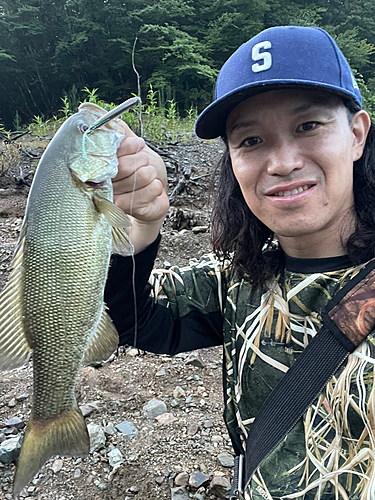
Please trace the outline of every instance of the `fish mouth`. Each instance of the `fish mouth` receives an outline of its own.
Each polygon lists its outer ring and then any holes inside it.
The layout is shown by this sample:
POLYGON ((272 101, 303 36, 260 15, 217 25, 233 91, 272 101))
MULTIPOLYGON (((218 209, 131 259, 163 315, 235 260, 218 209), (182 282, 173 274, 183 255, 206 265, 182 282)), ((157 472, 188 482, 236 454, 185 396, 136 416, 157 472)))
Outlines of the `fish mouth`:
POLYGON ((106 187, 107 183, 106 179, 105 181, 96 182, 94 181, 87 181, 83 183, 87 188, 96 190, 97 189, 101 189, 105 187, 106 187))

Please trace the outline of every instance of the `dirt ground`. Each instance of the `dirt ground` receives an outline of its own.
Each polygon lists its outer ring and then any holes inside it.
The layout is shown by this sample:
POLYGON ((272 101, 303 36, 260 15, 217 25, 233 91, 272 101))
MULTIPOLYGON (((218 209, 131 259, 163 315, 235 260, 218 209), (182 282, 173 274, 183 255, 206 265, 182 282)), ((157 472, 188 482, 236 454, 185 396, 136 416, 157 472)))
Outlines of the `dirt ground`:
MULTIPOLYGON (((171 498, 171 487, 176 487, 176 476, 183 471, 189 474, 190 487, 186 490, 190 497, 202 500, 218 498, 208 486, 214 476, 223 476, 231 481, 232 467, 222 467, 218 460, 218 454, 231 452, 230 442, 222 418, 223 404, 221 382, 221 348, 209 348, 199 352, 203 367, 188 364, 190 352, 175 357, 161 356, 124 349, 117 357, 100 367, 85 367, 80 370, 76 390, 80 406, 90 404, 90 413, 86 418, 87 423, 109 428, 125 421, 133 423, 138 432, 132 439, 116 430, 107 431, 105 446, 83 458, 55 457, 48 461, 21 495, 29 500, 36 499, 50 500, 143 499, 162 500, 171 498), (163 423, 143 415, 143 406, 154 398, 165 401, 171 422, 163 423), (123 461, 118 467, 112 467, 108 454, 113 448, 120 451, 123 461), (208 478, 197 491, 199 475, 193 473, 200 472, 208 478)), ((209 225, 208 188, 211 173, 224 147, 220 141, 207 142, 192 138, 186 143, 182 142, 164 149, 172 158, 166 158, 172 207, 162 231, 163 239, 155 266, 183 265, 209 251, 209 231, 203 227, 209 225)), ((30 184, 40 155, 48 143, 46 139, 28 135, 14 143, 6 144, 0 141, 0 291, 7 280, 9 264, 21 225, 30 184)), ((32 403, 32 366, 28 364, 21 368, 0 374, 0 441, 23 431, 5 424, 9 418, 16 417, 27 423, 32 403)), ((15 464, 0 464, 0 500, 11 499, 12 484, 15 464)))

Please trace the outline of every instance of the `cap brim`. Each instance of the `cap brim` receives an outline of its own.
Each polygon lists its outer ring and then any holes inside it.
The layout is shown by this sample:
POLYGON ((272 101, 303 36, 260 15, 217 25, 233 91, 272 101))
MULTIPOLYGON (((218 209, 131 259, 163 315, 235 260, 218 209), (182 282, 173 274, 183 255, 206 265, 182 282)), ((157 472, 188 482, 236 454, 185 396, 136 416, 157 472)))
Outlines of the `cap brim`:
POLYGON ((333 86, 304 81, 298 82, 292 82, 288 81, 276 83, 272 82, 263 82, 260 86, 258 81, 255 86, 253 85, 243 87, 225 95, 215 101, 206 108, 202 112, 197 119, 195 125, 195 134, 202 139, 213 139, 217 137, 224 136, 226 132, 226 121, 231 111, 244 100, 255 95, 268 91, 281 89, 306 87, 325 90, 340 96, 340 97, 357 101, 355 95, 345 93, 333 86))

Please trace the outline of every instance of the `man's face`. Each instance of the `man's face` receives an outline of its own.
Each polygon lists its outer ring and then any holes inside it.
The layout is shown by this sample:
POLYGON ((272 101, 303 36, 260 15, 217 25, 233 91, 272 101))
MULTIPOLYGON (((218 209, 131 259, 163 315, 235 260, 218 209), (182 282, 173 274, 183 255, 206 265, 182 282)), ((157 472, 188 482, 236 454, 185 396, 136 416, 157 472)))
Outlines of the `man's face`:
POLYGON ((364 139, 358 138, 354 117, 353 125, 349 123, 347 111, 341 100, 325 92, 311 90, 289 89, 264 92, 248 99, 232 110, 227 121, 227 135, 233 170, 246 202, 253 214, 276 234, 285 252, 292 256, 319 257, 338 255, 342 253, 341 238, 343 227, 348 226, 349 235, 353 228, 353 162, 362 155, 364 139))

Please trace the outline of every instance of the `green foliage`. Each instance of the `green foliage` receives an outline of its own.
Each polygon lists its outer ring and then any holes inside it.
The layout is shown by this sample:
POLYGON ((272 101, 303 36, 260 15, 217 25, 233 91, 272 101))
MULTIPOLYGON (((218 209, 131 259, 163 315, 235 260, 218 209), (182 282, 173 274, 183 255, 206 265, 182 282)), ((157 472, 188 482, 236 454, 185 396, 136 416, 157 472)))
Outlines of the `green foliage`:
POLYGON ((38 115, 34 115, 33 121, 32 122, 29 126, 29 128, 30 132, 34 135, 41 136, 45 135, 47 128, 47 123, 51 120, 49 120, 45 122, 42 117, 38 115))
MULTIPOLYGON (((65 118, 76 111, 80 101, 85 99, 110 109, 137 91, 137 78, 132 66, 132 49, 136 36, 135 66, 141 77, 141 95, 147 97, 143 111, 146 131, 149 120, 169 120, 174 123, 173 115, 187 116, 189 109, 201 110, 211 102, 217 73, 222 64, 239 45, 261 30, 273 25, 316 25, 327 29, 335 38, 353 67, 361 76, 361 85, 366 103, 372 103, 375 56, 375 29, 374 0, 329 0, 230 0, 135 0, 131 2, 94 0, 90 2, 79 0, 2 0, 0 8, 0 105, 2 120, 7 128, 32 121, 34 116, 50 117, 54 114, 65 118), (151 108, 156 106, 160 110, 152 115, 151 108), (153 87, 154 97, 150 96, 150 83, 153 87)), ((136 123, 136 112, 131 112, 128 118, 136 123)), ((34 127, 42 126, 34 122, 34 127)))
POLYGON ((372 43, 368 43, 366 39, 360 39, 358 36, 358 29, 354 28, 343 32, 338 32, 337 28, 332 27, 328 27, 328 30, 335 40, 353 68, 358 70, 360 72, 364 70, 369 65, 371 58, 375 53, 375 47, 372 43))
POLYGON ((72 113, 70 105, 70 103, 67 96, 66 97, 62 97, 61 99, 63 103, 63 105, 59 110, 59 111, 62 115, 64 119, 67 119, 72 113))
POLYGON ((375 79, 370 79, 368 83, 365 82, 362 75, 358 71, 354 70, 354 73, 362 96, 363 102, 363 107, 369 114, 372 120, 375 121, 375 79))
POLYGON ((14 118, 12 124, 12 126, 13 130, 17 131, 21 130, 21 120, 17 109, 15 112, 14 118))

